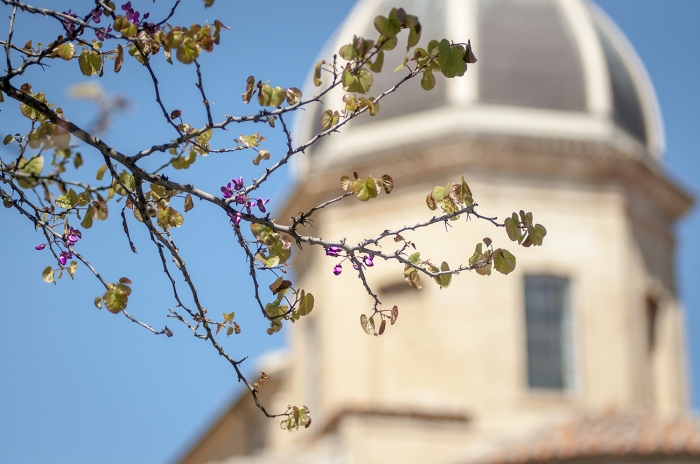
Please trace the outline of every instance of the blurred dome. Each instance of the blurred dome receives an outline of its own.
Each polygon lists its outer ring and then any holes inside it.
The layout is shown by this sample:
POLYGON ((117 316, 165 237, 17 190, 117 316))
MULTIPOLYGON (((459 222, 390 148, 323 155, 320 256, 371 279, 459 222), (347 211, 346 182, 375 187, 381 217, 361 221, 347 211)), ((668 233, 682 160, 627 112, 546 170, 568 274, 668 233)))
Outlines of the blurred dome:
MULTIPOLYGON (((392 7, 402 7, 419 18, 423 27, 420 46, 425 46, 429 40, 447 38, 455 42, 471 41, 478 60, 462 78, 446 79, 437 73, 437 84, 432 91, 423 91, 418 79, 409 80, 398 92, 383 99, 378 116, 361 115, 336 134, 323 138, 309 150, 300 167, 302 179, 312 165, 312 171, 352 164, 353 160, 375 156, 385 150, 463 135, 493 134, 602 143, 624 148, 620 151, 650 160, 660 160, 664 147, 663 126, 654 90, 643 66, 631 45, 611 20, 594 4, 585 0, 360 0, 318 57, 327 61, 356 34, 375 39, 378 35, 372 23, 377 14, 387 15, 392 7)), ((325 105, 316 105, 297 119, 297 132, 301 141, 307 141, 320 130, 320 115, 326 109, 341 109, 342 88, 336 88, 324 98, 325 105)), ((399 45, 385 56, 383 71, 375 76, 375 82, 369 95, 377 95, 394 85, 407 71, 391 72, 403 60, 407 31, 399 34, 399 45)), ((309 96, 320 89, 309 87, 304 94, 309 96)))

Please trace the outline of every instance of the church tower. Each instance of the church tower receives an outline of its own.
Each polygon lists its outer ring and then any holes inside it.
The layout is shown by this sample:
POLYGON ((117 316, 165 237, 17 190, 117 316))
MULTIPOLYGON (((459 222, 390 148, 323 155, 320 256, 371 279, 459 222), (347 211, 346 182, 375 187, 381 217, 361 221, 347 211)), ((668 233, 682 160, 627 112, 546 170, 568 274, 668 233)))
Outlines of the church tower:
MULTIPOLYGON (((432 38, 471 42, 478 60, 461 79, 439 79, 431 92, 422 91, 417 78, 383 101, 378 116, 364 115, 311 147, 297 165, 297 183, 280 220, 342 194, 340 176, 389 174, 395 179, 395 191, 366 203, 350 198, 314 214, 314 235, 351 242, 433 217, 424 200, 431 187, 466 177, 482 215, 504 218, 523 208, 548 230, 543 247, 523 249, 508 240, 506 232, 480 220, 455 221, 449 231, 440 226, 404 234, 427 258, 455 265, 468 262, 476 243, 487 237, 516 254, 518 267, 509 276, 461 273, 446 290, 426 281, 419 292, 406 284, 400 264, 380 261, 366 271, 369 283, 387 308, 397 304, 400 318, 382 337, 367 336, 359 325, 360 314, 369 312, 373 304, 349 262, 338 277, 332 271, 337 259, 315 249, 296 253, 297 284, 316 295, 313 313, 295 324, 290 332, 290 350, 271 409, 284 409, 289 401, 310 406, 313 422, 311 428, 294 436, 276 431, 277 423, 267 423, 260 449, 243 452, 229 462, 316 462, 371 463, 472 462, 500 449, 505 442, 526 438, 532 432, 601 411, 664 419, 684 413, 688 402, 682 310, 677 299, 674 272, 674 224, 690 207, 693 199, 663 173, 664 131, 654 90, 636 53, 611 20, 594 4, 585 0, 362 0, 357 5, 320 57, 327 59, 356 34, 374 38, 373 18, 399 6, 420 18, 423 28, 420 46, 432 38)), ((303 143, 319 131, 322 110, 341 108, 342 89, 337 89, 298 122, 298 140, 303 143)), ((399 47, 386 55, 383 73, 375 75, 374 93, 391 87, 403 74, 390 72, 404 59, 399 47)))

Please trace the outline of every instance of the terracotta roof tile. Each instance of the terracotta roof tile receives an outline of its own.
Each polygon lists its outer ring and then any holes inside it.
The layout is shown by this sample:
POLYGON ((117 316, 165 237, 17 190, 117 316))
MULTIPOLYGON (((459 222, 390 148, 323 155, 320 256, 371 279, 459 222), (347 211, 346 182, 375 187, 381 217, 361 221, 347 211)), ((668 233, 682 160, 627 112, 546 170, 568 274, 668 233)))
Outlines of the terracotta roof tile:
POLYGON ((675 456, 700 457, 700 426, 690 415, 672 418, 655 416, 648 413, 609 411, 602 413, 593 413, 585 415, 556 426, 546 428, 523 440, 508 444, 496 452, 476 460, 472 464, 532 464, 570 460, 606 457, 646 457, 650 456, 667 457, 675 456))

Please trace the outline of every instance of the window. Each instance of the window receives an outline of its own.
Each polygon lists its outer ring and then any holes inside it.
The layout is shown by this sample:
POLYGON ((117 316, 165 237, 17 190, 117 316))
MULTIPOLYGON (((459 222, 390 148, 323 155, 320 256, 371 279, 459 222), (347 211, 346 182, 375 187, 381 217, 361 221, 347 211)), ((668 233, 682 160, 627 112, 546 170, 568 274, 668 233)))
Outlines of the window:
POLYGON ((536 389, 550 389, 565 390, 572 388, 572 365, 571 320, 569 306, 568 279, 549 276, 526 276, 525 281, 525 306, 527 349, 528 387, 536 389))

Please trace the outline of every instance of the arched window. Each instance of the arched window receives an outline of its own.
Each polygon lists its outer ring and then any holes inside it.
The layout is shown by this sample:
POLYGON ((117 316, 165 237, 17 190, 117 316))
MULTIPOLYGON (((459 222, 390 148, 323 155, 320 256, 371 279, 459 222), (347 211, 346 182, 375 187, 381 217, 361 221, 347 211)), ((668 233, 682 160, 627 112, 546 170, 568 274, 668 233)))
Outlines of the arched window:
POLYGON ((525 276, 525 315, 526 325, 528 387, 535 389, 545 389, 566 390, 571 388, 573 383, 572 354, 572 334, 569 298, 569 281, 556 276, 525 276))

